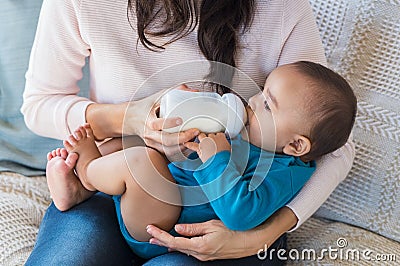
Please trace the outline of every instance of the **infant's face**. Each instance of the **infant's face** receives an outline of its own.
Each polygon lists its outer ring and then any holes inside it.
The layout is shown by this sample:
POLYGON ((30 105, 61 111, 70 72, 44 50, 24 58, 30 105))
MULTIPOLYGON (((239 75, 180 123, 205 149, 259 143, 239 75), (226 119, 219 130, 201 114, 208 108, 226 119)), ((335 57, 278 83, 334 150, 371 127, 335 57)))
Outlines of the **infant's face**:
MULTIPOLYGON (((275 69, 268 77, 265 83, 263 91, 254 96, 249 99, 249 103, 247 108, 248 122, 246 126, 248 141, 254 145, 266 150, 273 151, 282 152, 283 147, 291 141, 295 134, 306 135, 308 127, 307 119, 304 114, 307 91, 307 80, 295 70, 293 66, 287 65, 275 69)), ((247 134, 243 133, 244 139, 247 134)))

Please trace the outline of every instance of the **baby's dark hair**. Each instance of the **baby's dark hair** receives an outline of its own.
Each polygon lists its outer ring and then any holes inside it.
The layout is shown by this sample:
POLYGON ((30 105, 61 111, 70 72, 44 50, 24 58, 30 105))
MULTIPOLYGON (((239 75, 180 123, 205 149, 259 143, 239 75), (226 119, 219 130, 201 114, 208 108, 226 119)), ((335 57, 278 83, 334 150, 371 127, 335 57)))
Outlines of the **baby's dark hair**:
POLYGON ((303 160, 308 161, 317 159, 324 155, 334 151, 342 146, 347 142, 354 124, 357 110, 357 99, 350 85, 342 76, 330 69, 320 64, 306 61, 300 61, 293 64, 297 71, 309 78, 310 93, 313 93, 308 97, 309 101, 306 105, 307 111, 312 120, 310 132, 308 137, 311 143, 311 151, 302 157, 303 160))

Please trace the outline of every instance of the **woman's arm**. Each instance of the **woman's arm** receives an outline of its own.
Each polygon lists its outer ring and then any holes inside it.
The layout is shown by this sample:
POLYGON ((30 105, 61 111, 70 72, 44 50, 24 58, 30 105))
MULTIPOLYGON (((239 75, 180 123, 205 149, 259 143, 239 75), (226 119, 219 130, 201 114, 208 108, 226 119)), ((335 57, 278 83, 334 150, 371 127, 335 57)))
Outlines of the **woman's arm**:
POLYGON ((85 33, 81 31, 80 4, 79 0, 56 2, 58 1, 45 0, 42 5, 40 16, 30 58, 29 66, 26 76, 26 84, 24 94, 24 100, 21 110, 24 115, 27 126, 34 132, 40 135, 53 138, 65 139, 79 126, 89 121, 98 139, 121 136, 123 120, 126 109, 128 103, 116 104, 98 104, 86 98, 77 96, 80 90, 77 83, 83 76, 82 69, 85 64, 86 57, 90 56, 91 50, 89 42, 85 40, 85 33))
POLYGON ((45 0, 42 5, 41 13, 38 24, 34 43, 31 52, 29 66, 26 76, 26 82, 24 94, 24 101, 21 109, 27 125, 31 130, 40 135, 53 138, 64 139, 74 130, 85 122, 85 109, 92 102, 87 99, 76 95, 80 91, 76 82, 82 78, 82 68, 85 64, 85 58, 90 55, 90 47, 80 34, 79 29, 79 7, 80 1, 76 0, 70 1, 57 1, 45 0))
POLYGON ((177 134, 162 134, 161 128, 177 125, 176 119, 165 120, 156 118, 154 106, 160 94, 154 95, 139 101, 129 103, 108 104, 96 103, 86 98, 78 96, 80 89, 76 83, 82 78, 82 68, 85 64, 85 58, 91 55, 90 39, 81 30, 82 21, 80 17, 81 0, 63 1, 45 0, 43 3, 34 43, 32 48, 29 66, 26 76, 26 83, 23 104, 21 108, 27 126, 38 135, 60 139, 65 139, 77 128, 87 122, 90 123, 98 140, 113 137, 119 137, 123 134, 130 135, 136 134, 145 139, 146 144, 166 153, 175 153, 184 147, 176 145, 189 140, 196 136, 196 130, 191 130, 177 134))
POLYGON ((300 0, 296 1, 282 1, 284 5, 283 14, 282 13, 283 18, 281 36, 281 46, 278 64, 279 65, 287 64, 303 60, 319 63, 323 65, 327 65, 325 54, 320 35, 315 19, 314 14, 308 0, 300 0))
POLYGON ((355 149, 354 144, 350 138, 347 143, 342 147, 334 152, 326 155, 317 161, 317 169, 311 178, 302 189, 299 193, 287 206, 289 208, 294 212, 298 220, 298 222, 292 230, 296 229, 305 221, 320 207, 333 191, 339 183, 345 179, 351 168, 355 155, 355 149))

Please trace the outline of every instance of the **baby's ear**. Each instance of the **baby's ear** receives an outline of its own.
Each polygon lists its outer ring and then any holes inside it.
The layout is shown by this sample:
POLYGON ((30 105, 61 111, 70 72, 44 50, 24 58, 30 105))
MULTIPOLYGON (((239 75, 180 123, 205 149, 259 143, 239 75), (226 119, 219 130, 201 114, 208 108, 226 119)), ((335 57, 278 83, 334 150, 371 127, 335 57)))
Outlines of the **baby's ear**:
POLYGON ((306 137, 301 135, 296 135, 292 142, 285 145, 283 149, 283 153, 293 156, 298 157, 300 157, 308 153, 310 153, 309 152, 311 148, 311 144, 310 140, 306 137))

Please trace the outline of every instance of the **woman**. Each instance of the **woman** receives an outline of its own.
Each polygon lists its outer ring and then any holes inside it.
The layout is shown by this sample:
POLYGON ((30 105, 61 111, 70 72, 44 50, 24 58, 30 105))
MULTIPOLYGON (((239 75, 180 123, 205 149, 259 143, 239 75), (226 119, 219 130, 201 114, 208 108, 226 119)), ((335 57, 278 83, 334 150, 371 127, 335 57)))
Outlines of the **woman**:
MULTIPOLYGON (((307 0, 295 1, 273 0, 269 1, 229 0, 178 1, 116 0, 82 0, 58 1, 44 0, 26 79, 26 87, 22 110, 29 128, 40 135, 61 139, 65 139, 73 129, 86 122, 90 123, 98 140, 121 137, 121 135, 138 135, 145 140, 146 144, 168 155, 177 153, 181 148, 181 144, 195 137, 195 130, 189 130, 180 134, 161 135, 160 129, 176 125, 176 121, 157 119, 155 113, 146 123, 146 115, 158 96, 157 92, 168 87, 168 78, 173 84, 174 76, 180 76, 182 72, 172 71, 172 75, 160 75, 158 80, 141 88, 144 81, 159 71, 176 64, 202 60, 218 61, 236 67, 251 77, 258 85, 262 85, 265 78, 276 66, 300 60, 307 60, 326 64, 322 46, 311 8, 307 0), (89 56, 91 78, 90 100, 76 95, 80 90, 75 83, 82 77, 82 68, 89 56)), ((164 245, 192 256, 176 253, 172 253, 147 261, 148 265, 168 264, 195 265, 200 260, 215 260, 209 264, 265 264, 268 260, 259 260, 255 254, 265 247, 283 248, 285 242, 284 233, 301 225, 325 200, 350 169, 354 155, 354 146, 349 142, 344 147, 320 160, 315 174, 295 199, 256 229, 245 232, 228 231, 219 221, 210 221, 202 224, 177 226, 178 233, 192 238, 174 238, 154 227, 149 227, 149 233, 154 236, 153 243, 164 245)), ((118 265, 141 263, 127 247, 119 232, 112 202, 108 196, 98 194, 86 201, 93 193, 83 189, 75 176, 67 171, 51 174, 52 182, 63 182, 73 190, 81 192, 72 201, 63 202, 61 198, 66 195, 52 194, 54 201, 63 203, 66 210, 75 202, 80 205, 66 212, 60 213, 53 204, 48 209, 41 225, 36 245, 26 265, 53 264, 89 265, 93 264, 118 265)), ((259 91, 242 87, 237 92, 246 99, 259 91)), ((225 91, 230 89, 222 87, 217 89, 225 91)), ((196 70, 186 68, 183 72, 196 70)))

